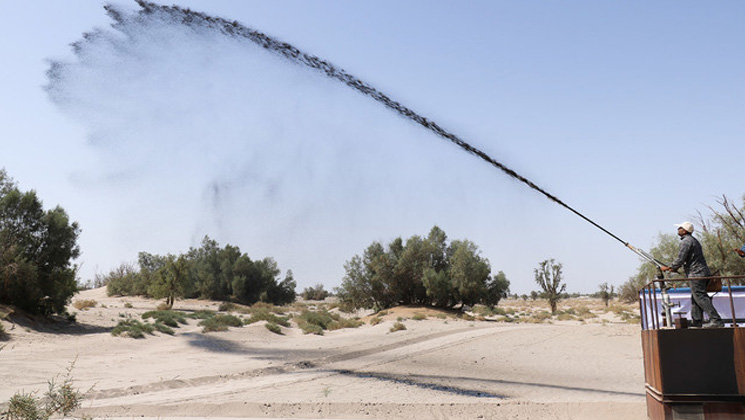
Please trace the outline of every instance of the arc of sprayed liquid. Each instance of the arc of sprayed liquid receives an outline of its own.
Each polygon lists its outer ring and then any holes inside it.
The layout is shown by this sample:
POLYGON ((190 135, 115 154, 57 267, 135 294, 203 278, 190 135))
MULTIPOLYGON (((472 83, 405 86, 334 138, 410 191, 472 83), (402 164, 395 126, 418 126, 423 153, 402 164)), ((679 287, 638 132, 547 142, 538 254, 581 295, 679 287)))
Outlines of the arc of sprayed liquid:
MULTIPOLYGON (((483 160, 540 193, 552 201, 562 206, 633 250, 636 249, 617 236, 523 176, 437 124, 395 101, 370 85, 328 62, 317 57, 306 53, 293 46, 236 22, 175 6, 160 5, 142 0, 136 0, 142 9, 139 13, 146 14, 164 13, 180 21, 185 25, 208 27, 230 36, 245 38, 266 49, 282 56, 291 61, 322 72, 382 104, 388 108, 409 119, 483 160)), ((114 20, 120 23, 124 22, 124 16, 111 6, 105 5, 105 9, 114 20)))

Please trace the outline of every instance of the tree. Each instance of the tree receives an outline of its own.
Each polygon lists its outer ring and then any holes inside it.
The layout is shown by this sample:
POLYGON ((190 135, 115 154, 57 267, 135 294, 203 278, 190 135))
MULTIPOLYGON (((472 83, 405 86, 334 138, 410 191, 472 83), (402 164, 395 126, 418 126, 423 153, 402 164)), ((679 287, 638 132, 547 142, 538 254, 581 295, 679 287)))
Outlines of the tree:
POLYGON ((482 258, 478 254, 478 249, 475 244, 467 240, 462 241, 455 241, 451 244, 450 269, 450 275, 451 281, 457 294, 457 300, 463 304, 471 306, 484 300, 487 290, 486 285, 490 275, 490 269, 488 261, 482 258))
POLYGON ((165 298, 167 308, 172 309, 176 297, 183 297, 188 287, 189 275, 189 263, 184 255, 180 255, 178 258, 170 254, 166 259, 164 266, 159 268, 153 278, 148 288, 149 295, 156 299, 165 298))
MULTIPOLYGON (((500 300, 509 296, 510 289, 509 291, 510 282, 503 271, 499 271, 496 275, 493 276, 486 286, 486 297, 484 303, 491 308, 497 306, 500 300)), ((525 298, 526 300, 528 296, 523 295, 525 298)))
POLYGON ((612 285, 609 286, 608 283, 603 283, 599 285, 599 290, 598 295, 604 303, 606 307, 609 305, 609 301, 613 299, 614 293, 614 286, 612 285))
POLYGON ((301 294, 302 298, 306 300, 317 300, 321 301, 326 299, 329 295, 329 292, 325 290, 324 285, 319 283, 312 287, 306 287, 301 294))
POLYGON ((713 273, 723 275, 741 274, 745 272, 745 260, 734 253, 733 249, 741 247, 745 241, 745 194, 742 198, 743 202, 742 207, 739 208, 724 195, 717 200, 718 208, 707 206, 711 213, 711 220, 704 219, 699 213, 698 221, 701 228, 698 237, 703 247, 708 265, 713 273))
POLYGON ((426 238, 414 235, 404 242, 398 237, 388 245, 387 249, 380 242, 375 242, 368 247, 361 256, 356 255, 345 264, 345 274, 341 287, 335 289, 339 300, 347 308, 369 308, 382 309, 397 305, 432 305, 449 308, 459 304, 472 305, 478 303, 494 305, 508 293, 509 283, 503 273, 494 279, 490 278, 491 270, 489 261, 479 255, 478 247, 469 240, 456 240, 448 245, 446 233, 435 225, 426 238))
POLYGON ((70 221, 66 212, 60 206, 44 211, 42 202, 33 191, 21 192, 4 170, 0 170, 0 265, 0 273, 3 277, 0 292, 0 302, 15 305, 30 312, 48 315, 54 313, 64 313, 73 294, 77 292, 76 272, 78 267, 71 262, 78 257, 80 252, 76 242, 80 231, 78 224, 70 221))
POLYGON ((96 275, 95 283, 105 284, 108 296, 144 295, 147 290, 145 287, 141 293, 136 292, 136 284, 140 276, 134 265, 127 263, 123 263, 105 275, 96 275))
POLYGON ((562 263, 555 263, 554 259, 548 259, 539 263, 539 267, 534 270, 536 283, 540 286, 550 306, 552 314, 557 311, 557 304, 560 300, 562 295, 565 291, 566 285, 562 283, 562 263))

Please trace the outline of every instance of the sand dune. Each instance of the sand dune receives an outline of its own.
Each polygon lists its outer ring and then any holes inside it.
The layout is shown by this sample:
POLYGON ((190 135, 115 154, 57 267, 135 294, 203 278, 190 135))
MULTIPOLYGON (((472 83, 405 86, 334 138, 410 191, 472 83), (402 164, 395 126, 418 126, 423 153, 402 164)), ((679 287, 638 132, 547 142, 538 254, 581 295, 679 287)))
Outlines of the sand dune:
MULTIPOLYGON (((380 324, 326 332, 325 336, 305 335, 297 328, 283 328, 283 336, 268 331, 261 322, 219 333, 202 333, 195 320, 177 329, 175 336, 158 334, 139 340, 111 336, 110 329, 123 317, 154 309, 158 302, 141 298, 108 298, 101 288, 82 292, 74 300, 95 299, 96 307, 77 313, 78 324, 52 326, 24 319, 3 325, 10 338, 0 353, 0 401, 7 401, 16 391, 46 390, 48 380, 63 374, 72 362, 75 386, 88 393, 79 414, 110 418, 152 417, 161 419, 178 417, 388 419, 645 419, 646 415, 639 326, 605 316, 584 322, 568 321, 535 324, 435 318, 412 320, 410 307, 390 312, 380 324), (391 325, 402 317, 407 330, 390 332, 391 325)), ((217 309, 217 303, 189 300, 176 302, 175 310, 217 309)))

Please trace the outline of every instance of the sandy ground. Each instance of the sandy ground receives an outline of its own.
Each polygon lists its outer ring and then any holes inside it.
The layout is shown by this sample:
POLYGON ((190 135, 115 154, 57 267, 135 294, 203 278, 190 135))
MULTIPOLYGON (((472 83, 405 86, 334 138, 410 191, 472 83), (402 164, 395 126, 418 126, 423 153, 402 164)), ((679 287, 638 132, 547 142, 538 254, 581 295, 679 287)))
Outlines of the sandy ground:
MULTIPOLYGON (((554 321, 550 323, 514 323, 430 317, 420 321, 411 318, 415 309, 403 308, 390 312, 380 324, 326 332, 324 336, 306 335, 298 328, 283 328, 283 336, 269 332, 261 322, 219 333, 203 333, 192 319, 172 336, 157 333, 142 340, 111 336, 111 328, 127 314, 134 316, 155 308, 159 302, 136 297, 108 298, 102 288, 81 292, 74 300, 96 300, 96 307, 77 312, 77 324, 50 324, 23 318, 3 323, 7 336, 0 351, 0 401, 7 402, 17 391, 44 393, 51 378, 60 381, 71 364, 75 387, 88 393, 78 414, 104 418, 258 418, 317 419, 606 419, 641 420, 646 418, 640 327, 615 318, 612 313, 585 321, 554 321), (399 318, 407 329, 391 333, 390 328, 399 318)), ((216 302, 177 301, 176 310, 216 309, 216 302)))

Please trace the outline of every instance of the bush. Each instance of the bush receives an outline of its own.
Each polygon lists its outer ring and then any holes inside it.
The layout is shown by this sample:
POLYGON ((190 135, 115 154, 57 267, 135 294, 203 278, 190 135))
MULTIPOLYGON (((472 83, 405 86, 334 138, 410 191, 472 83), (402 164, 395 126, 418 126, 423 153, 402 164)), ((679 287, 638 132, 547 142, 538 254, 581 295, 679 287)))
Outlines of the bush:
POLYGON ((290 327, 290 320, 286 317, 280 317, 274 314, 268 312, 262 311, 257 311, 251 315, 248 319, 243 322, 247 325, 260 321, 267 321, 268 323, 277 324, 281 325, 285 327, 290 327))
POLYGON ((147 295, 148 279, 140 275, 138 270, 131 263, 122 263, 120 266, 112 270, 107 275, 96 275, 96 283, 106 284, 107 296, 122 296, 147 295))
POLYGON ((144 338, 146 334, 153 334, 154 328, 152 325, 138 321, 139 320, 128 319, 119 322, 110 333, 115 336, 126 335, 132 338, 144 338))
POLYGON ((175 335, 175 333, 173 329, 168 326, 163 324, 159 322, 157 322, 153 324, 154 329, 161 333, 163 333, 169 335, 175 335))
POLYGON ((400 322, 396 322, 390 329, 390 332, 395 332, 397 331, 406 330, 407 328, 404 324, 400 322))
POLYGON ((49 418, 49 414, 45 413, 41 406, 41 402, 30 393, 17 393, 10 398, 8 405, 8 410, 3 414, 5 418, 10 419, 37 420, 44 420, 49 418))
POLYGON ((95 307, 97 303, 95 300, 75 300, 77 301, 73 302, 73 307, 74 307, 79 310, 86 310, 90 308, 95 307))
POLYGON ((416 321, 425 320, 427 319, 427 316, 423 314, 419 313, 414 313, 414 316, 413 314, 412 319, 416 321))
POLYGON ((6 412, 2 413, 2 417, 11 420, 47 420, 55 414, 60 414, 63 418, 66 417, 80 406, 84 395, 74 388, 71 373, 74 366, 74 361, 68 369, 62 384, 56 385, 54 379, 48 382, 48 390, 44 395, 43 400, 35 398, 33 393, 17 393, 12 396, 8 403, 8 408, 6 412))
POLYGON ((303 299, 308 300, 325 300, 329 296, 329 292, 325 290, 323 284, 318 284, 314 287, 305 288, 301 295, 303 299))
POLYGON ((270 331, 276 334, 282 335, 282 330, 280 326, 274 323, 270 322, 264 325, 270 331))
POLYGON ((200 321, 198 325, 203 327, 202 332, 206 333, 208 332, 227 331, 229 327, 239 327, 243 326, 243 322, 237 317, 233 315, 223 315, 219 314, 211 317, 206 318, 200 321))
POLYGON ((161 323, 169 327, 178 328, 180 324, 187 324, 186 318, 183 312, 176 311, 170 310, 159 310, 157 311, 149 311, 142 314, 142 319, 147 319, 152 318, 157 323, 161 323))
POLYGON ((210 318, 215 316, 217 314, 213 311, 209 310, 198 310, 186 315, 185 316, 192 319, 205 319, 210 318))

